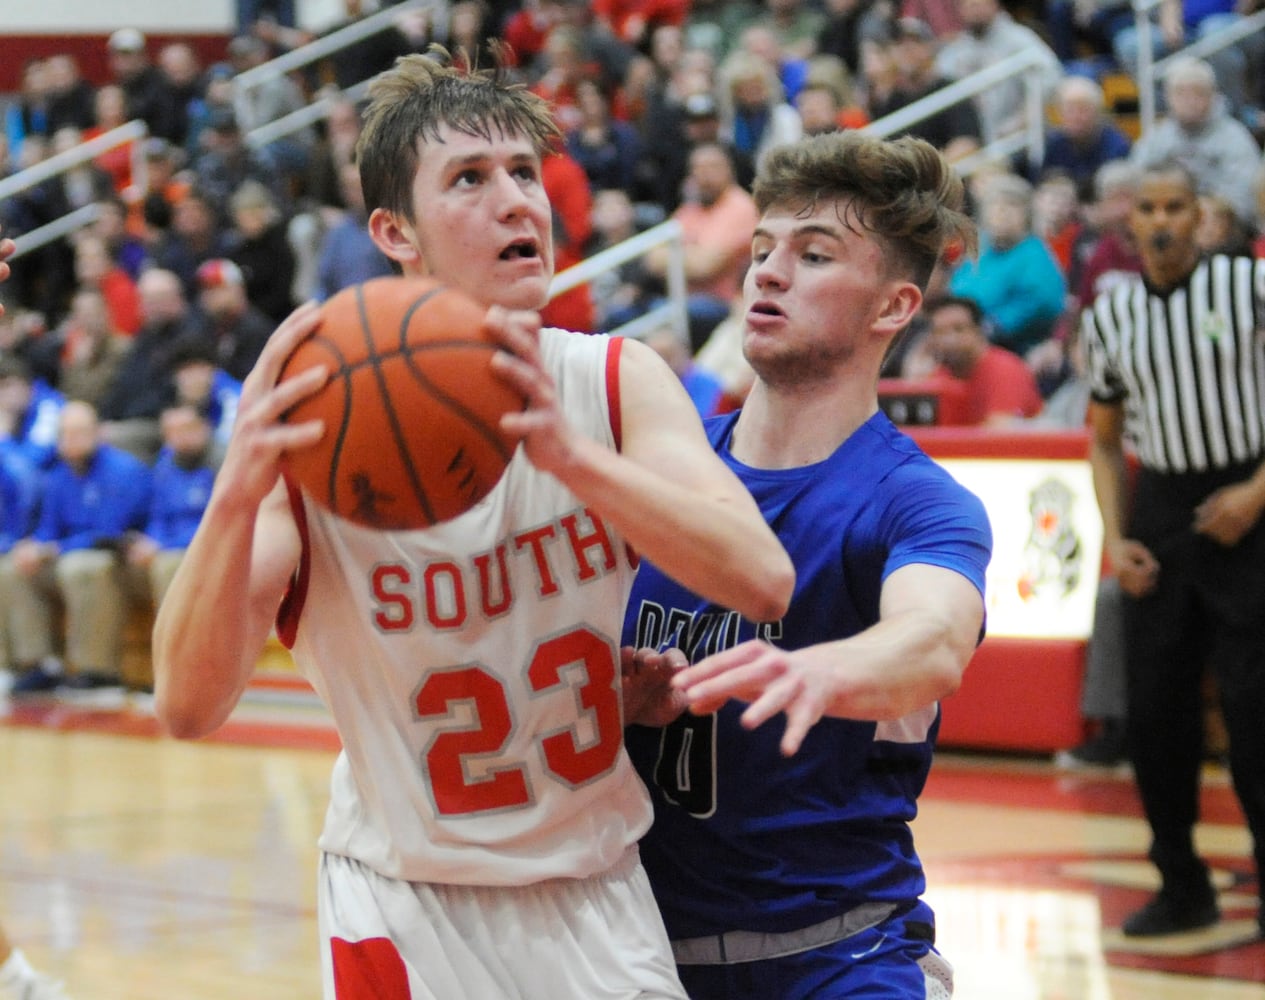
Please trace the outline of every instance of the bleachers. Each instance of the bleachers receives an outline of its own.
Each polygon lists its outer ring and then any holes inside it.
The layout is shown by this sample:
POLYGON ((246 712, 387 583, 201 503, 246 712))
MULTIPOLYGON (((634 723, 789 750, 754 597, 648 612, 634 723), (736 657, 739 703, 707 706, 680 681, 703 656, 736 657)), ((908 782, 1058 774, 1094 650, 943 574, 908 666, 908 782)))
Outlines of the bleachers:
MULTIPOLYGON (((1138 82, 1126 73, 1115 71, 1104 75, 1101 80, 1108 111, 1119 127, 1134 140, 1140 137, 1144 125, 1140 111, 1140 92, 1138 82)), ((149 654, 149 639, 153 615, 138 611, 129 621, 125 635, 124 678, 131 686, 142 687, 152 682, 152 667, 149 654)), ((327 43, 315 50, 295 52, 257 71, 261 80, 270 73, 285 72, 332 51, 327 43)), ((260 659, 261 674, 286 675, 294 673, 288 653, 273 639, 260 659)), ((970 742, 973 723, 964 718, 961 709, 964 699, 946 717, 946 733, 953 741, 970 742)), ((983 684, 991 688, 993 682, 985 680, 996 665, 994 651, 990 650, 981 660, 982 665, 970 684, 983 684)), ((1054 729, 1032 737, 1043 746, 1067 738, 1066 719, 1060 719, 1054 729)), ((1059 657, 1061 675, 1066 681, 1073 676, 1075 653, 1059 657)), ((322 107, 314 105, 310 111, 297 117, 293 123, 296 128, 305 126, 322 113, 322 107)), ((575 279, 561 274, 558 287, 569 287, 575 279)), ((674 287, 673 309, 683 309, 683 304, 674 287)), ((359 40, 362 35, 352 33, 345 38, 348 43, 359 40)), ((67 169, 79 162, 72 156, 65 160, 67 169)), ((995 736, 979 737, 986 742, 996 743, 995 736)), ((274 136, 278 130, 274 127, 267 132, 268 137, 274 136)), ((423 0, 410 0, 415 5, 424 5, 423 0)), ((11 181, 9 189, 16 187, 11 181)))

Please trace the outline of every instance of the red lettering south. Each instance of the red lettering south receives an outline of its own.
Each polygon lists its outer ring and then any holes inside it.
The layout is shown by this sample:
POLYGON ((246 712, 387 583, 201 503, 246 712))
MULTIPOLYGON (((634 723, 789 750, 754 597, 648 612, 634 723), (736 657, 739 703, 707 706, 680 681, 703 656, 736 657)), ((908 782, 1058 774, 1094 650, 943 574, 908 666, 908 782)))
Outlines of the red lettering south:
POLYGON ((515 548, 521 551, 525 548, 530 549, 537 575, 537 592, 540 597, 549 596, 558 592, 559 586, 552 571, 543 542, 556 536, 554 525, 550 524, 514 536, 515 548))
POLYGON ((608 573, 615 567, 615 557, 612 543, 601 519, 587 508, 583 511, 592 527, 588 534, 581 534, 578 515, 574 514, 565 515, 561 520, 570 543, 579 579, 583 581, 593 578, 599 574, 588 558, 588 551, 596 546, 601 548, 602 556, 601 570, 608 573))
POLYGON ((505 544, 498 544, 495 550, 498 578, 496 586, 499 593, 497 597, 493 597, 493 583, 490 572, 491 556, 485 553, 475 556, 474 562, 479 578, 480 595, 482 611, 486 617, 493 618, 507 611, 512 603, 513 595, 507 568, 507 553, 505 544))
POLYGON ((427 565, 424 574, 425 602, 428 621, 437 629, 452 629, 461 627, 466 622, 466 603, 461 569, 453 562, 435 562, 427 565))
POLYGON ((410 587, 413 581, 412 575, 407 567, 399 564, 382 564, 374 567, 371 578, 371 591, 378 604, 373 616, 375 624, 383 631, 407 631, 414 625, 414 607, 409 595, 400 591, 410 587))

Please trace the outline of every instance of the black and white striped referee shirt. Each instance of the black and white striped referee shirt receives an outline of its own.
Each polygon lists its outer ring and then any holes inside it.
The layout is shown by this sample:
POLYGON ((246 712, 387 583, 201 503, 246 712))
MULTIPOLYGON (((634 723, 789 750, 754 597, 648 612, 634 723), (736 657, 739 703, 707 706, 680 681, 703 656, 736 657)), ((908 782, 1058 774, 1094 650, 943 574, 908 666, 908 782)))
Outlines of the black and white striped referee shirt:
POLYGON ((1165 294, 1151 291, 1140 277, 1103 293, 1082 313, 1081 334, 1084 339, 1092 399, 1102 403, 1125 402, 1125 434, 1134 442, 1142 466, 1157 472, 1180 473, 1216 470, 1259 461, 1265 449, 1265 260, 1219 255, 1203 259, 1185 282, 1165 294))

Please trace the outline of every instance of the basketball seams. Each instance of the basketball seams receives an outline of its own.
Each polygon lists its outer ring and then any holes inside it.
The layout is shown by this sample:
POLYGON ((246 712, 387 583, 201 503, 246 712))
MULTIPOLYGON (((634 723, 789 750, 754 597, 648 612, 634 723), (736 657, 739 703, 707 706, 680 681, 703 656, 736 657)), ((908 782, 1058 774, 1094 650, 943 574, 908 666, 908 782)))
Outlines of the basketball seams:
POLYGON ((500 435, 479 415, 455 397, 445 392, 425 374, 414 360, 416 356, 438 350, 486 350, 494 354, 498 348, 493 344, 480 344, 456 338, 441 340, 431 340, 410 346, 405 338, 402 342, 402 351, 405 355, 405 364, 414 377, 416 383, 450 411, 460 417, 486 441, 506 464, 512 456, 513 448, 507 449, 500 435))
MULTIPOLYGON (((356 304, 367 353, 366 362, 370 367, 379 390, 381 400, 398 456, 414 493, 414 497, 428 522, 434 523, 436 519, 430 500, 421 482, 404 434, 403 428, 389 391, 382 367, 386 359, 380 357, 374 337, 372 324, 368 313, 364 288, 362 284, 356 287, 356 304)), ((407 345, 407 330, 411 317, 420 305, 435 295, 441 289, 435 288, 426 292, 406 310, 400 324, 401 345, 407 345)))
POLYGON ((318 447, 287 457, 287 472, 333 514, 378 530, 417 530, 447 521, 479 502, 501 477, 517 446, 499 431, 501 414, 521 409, 526 402, 494 374, 488 361, 498 348, 484 327, 486 311, 456 290, 427 279, 386 278, 347 288, 321 307, 325 329, 317 329, 283 365, 282 380, 317 362, 330 372, 324 390, 292 408, 293 420, 322 417, 328 430, 318 447))
MULTIPOLYGON (((356 365, 347 363, 345 354, 335 339, 318 334, 303 344, 287 362, 286 369, 294 362, 296 368, 303 362, 294 360, 305 355, 318 355, 317 347, 331 354, 335 362, 326 389, 334 383, 340 384, 343 391, 343 404, 340 422, 330 447, 329 471, 326 492, 331 510, 335 506, 337 471, 351 421, 352 379, 356 365)), ((303 402, 289 412, 302 409, 303 402)), ((284 369, 282 378, 286 378, 284 369)))

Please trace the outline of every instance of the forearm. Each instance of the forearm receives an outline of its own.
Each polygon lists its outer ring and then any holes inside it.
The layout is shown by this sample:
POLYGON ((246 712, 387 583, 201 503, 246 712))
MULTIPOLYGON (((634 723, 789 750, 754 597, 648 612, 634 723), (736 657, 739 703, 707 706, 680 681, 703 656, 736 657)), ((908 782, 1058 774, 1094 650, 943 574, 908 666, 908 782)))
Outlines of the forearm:
POLYGON ((683 585, 715 603, 736 610, 753 621, 775 621, 786 611, 794 581, 794 572, 789 557, 766 524, 756 505, 745 492, 706 494, 679 484, 669 475, 646 467, 587 439, 574 448, 573 460, 560 477, 581 500, 596 510, 639 553, 683 585))
POLYGON ((1089 457, 1093 484, 1103 524, 1105 545, 1109 548, 1115 543, 1125 538, 1126 528, 1124 504, 1126 471, 1123 449, 1118 445, 1113 445, 1096 440, 1091 440, 1089 457))
POLYGON ((244 689, 272 623, 251 612, 251 566, 258 509, 240 507, 229 494, 215 495, 159 609, 152 638, 157 715, 174 735, 185 738, 203 736, 226 721, 244 689))
POLYGON ((914 611, 887 618, 854 637, 805 650, 806 655, 817 660, 837 678, 836 687, 827 704, 826 716, 877 721, 894 721, 956 692, 974 649, 974 644, 962 642, 962 630, 946 619, 914 611))

